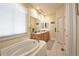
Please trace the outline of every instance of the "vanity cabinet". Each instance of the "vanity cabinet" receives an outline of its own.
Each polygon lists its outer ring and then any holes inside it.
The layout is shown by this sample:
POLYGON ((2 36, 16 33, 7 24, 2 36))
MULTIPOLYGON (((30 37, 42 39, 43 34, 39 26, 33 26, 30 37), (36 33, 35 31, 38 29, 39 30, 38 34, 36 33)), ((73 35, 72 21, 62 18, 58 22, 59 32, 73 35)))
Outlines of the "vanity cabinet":
POLYGON ((43 32, 45 33, 35 34, 31 34, 31 39, 39 40, 43 40, 47 42, 49 39, 49 32, 43 32))
POLYGON ((47 33, 43 33, 43 39, 46 41, 50 40, 49 39, 49 32, 45 32, 47 33))

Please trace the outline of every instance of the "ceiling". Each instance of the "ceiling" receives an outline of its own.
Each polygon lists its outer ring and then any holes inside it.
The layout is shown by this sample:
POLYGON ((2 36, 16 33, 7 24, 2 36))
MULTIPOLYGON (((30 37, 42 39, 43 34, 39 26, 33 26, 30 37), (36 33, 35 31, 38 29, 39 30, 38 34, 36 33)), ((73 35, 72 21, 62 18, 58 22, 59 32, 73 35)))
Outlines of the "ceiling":
POLYGON ((61 7, 65 5, 62 3, 31 3, 32 6, 38 9, 40 9, 48 15, 50 15, 55 14, 56 10, 59 10, 57 9, 61 7))

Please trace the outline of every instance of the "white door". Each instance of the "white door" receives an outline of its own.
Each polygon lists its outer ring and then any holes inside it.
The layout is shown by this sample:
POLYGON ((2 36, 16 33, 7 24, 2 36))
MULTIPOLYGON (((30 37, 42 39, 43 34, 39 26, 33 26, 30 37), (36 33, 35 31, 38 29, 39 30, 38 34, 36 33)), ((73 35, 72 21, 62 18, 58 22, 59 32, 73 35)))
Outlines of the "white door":
POLYGON ((79 14, 77 17, 77 56, 79 56, 79 14))
POLYGON ((65 43, 64 36, 64 17, 60 16, 58 18, 57 16, 57 21, 56 25, 57 23, 56 30, 56 37, 57 45, 56 50, 57 48, 57 55, 60 55, 58 56, 63 55, 64 55, 65 50, 64 49, 64 41, 65 43))

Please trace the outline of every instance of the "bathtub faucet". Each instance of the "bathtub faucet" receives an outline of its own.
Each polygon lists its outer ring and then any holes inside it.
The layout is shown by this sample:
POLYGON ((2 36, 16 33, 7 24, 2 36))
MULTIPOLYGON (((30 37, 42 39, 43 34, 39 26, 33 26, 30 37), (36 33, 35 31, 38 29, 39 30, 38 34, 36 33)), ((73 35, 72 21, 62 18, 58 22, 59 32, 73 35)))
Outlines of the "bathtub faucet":
POLYGON ((40 42, 38 38, 37 40, 39 42, 40 42))

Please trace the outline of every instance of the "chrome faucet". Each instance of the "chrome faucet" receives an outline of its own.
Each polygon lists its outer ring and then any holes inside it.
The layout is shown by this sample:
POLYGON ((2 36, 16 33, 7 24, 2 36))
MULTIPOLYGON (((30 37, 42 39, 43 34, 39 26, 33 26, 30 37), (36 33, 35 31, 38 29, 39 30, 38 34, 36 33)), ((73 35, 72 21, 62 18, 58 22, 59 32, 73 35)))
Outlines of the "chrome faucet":
POLYGON ((39 42, 40 42, 38 38, 37 40, 39 42))

